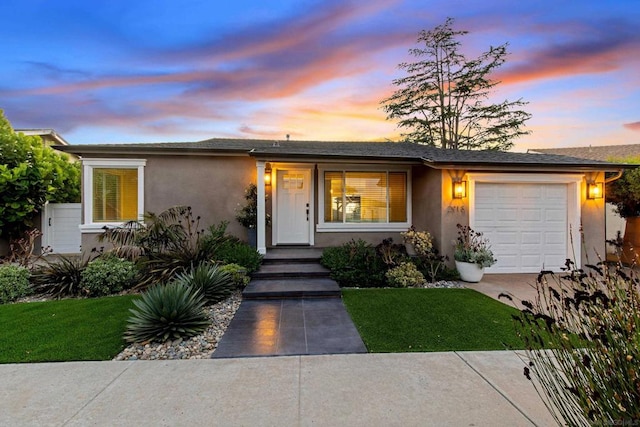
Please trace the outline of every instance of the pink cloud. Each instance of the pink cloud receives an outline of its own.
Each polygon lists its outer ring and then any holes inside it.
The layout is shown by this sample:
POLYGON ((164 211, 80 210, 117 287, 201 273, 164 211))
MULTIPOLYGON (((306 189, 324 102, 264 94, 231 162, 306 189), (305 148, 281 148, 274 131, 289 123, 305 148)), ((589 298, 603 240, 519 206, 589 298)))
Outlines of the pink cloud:
POLYGON ((640 121, 636 121, 638 122, 627 123, 623 124, 624 128, 628 129, 633 131, 640 132, 640 121))
POLYGON ((611 24, 611 28, 606 27, 598 29, 599 34, 591 34, 597 30, 592 28, 573 29, 579 36, 566 36, 574 40, 542 48, 536 48, 519 54, 520 60, 514 65, 496 73, 495 78, 505 83, 514 83, 584 74, 595 74, 604 73, 620 69, 628 64, 629 59, 640 56, 640 37, 637 33, 636 29, 622 23, 614 23, 618 25, 611 24))

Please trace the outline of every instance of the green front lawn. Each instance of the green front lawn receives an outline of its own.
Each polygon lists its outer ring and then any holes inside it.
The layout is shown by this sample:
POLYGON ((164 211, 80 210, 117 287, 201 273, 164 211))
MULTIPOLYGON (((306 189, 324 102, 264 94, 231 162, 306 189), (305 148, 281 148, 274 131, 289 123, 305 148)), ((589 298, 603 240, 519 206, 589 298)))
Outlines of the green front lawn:
POLYGON ((343 289, 343 300, 362 338, 370 352, 408 352, 523 349, 523 342, 517 337, 511 315, 518 314, 517 310, 471 289, 343 289))
POLYGON ((133 308, 132 300, 136 296, 119 296, 90 299, 71 299, 55 301, 0 305, 0 363, 42 362, 47 361, 97 360, 109 360, 118 354, 125 346, 123 335, 130 308, 133 308))

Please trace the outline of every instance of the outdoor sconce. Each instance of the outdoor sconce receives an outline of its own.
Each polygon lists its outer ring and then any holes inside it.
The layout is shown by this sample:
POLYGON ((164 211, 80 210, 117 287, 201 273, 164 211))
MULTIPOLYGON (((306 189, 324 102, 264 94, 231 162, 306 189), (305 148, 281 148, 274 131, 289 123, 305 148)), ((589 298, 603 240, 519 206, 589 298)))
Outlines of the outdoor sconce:
POLYGON ((589 182, 591 183, 587 183, 587 199, 594 200, 603 198, 603 183, 601 182, 589 182))
POLYGON ((266 163, 265 167, 265 171, 264 178, 265 186, 271 186, 272 171, 270 163, 266 163))
POLYGON ((453 199, 461 199, 465 198, 467 194, 467 190, 466 185, 467 185, 467 181, 460 180, 458 179, 459 180, 454 180, 452 184, 452 195, 453 199))

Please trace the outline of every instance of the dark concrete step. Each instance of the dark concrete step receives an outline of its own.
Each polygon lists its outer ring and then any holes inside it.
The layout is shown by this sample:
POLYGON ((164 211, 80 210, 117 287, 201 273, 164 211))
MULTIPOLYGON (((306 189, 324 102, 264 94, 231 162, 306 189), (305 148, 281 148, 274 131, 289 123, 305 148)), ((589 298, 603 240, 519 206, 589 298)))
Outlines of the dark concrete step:
POLYGON ((322 248, 299 248, 285 247, 283 248, 269 248, 263 259, 263 264, 284 263, 296 263, 319 262, 322 255, 322 248))
POLYGON ((329 278, 329 270, 322 266, 316 262, 302 262, 298 263, 285 263, 263 264, 257 272, 252 273, 252 279, 268 279, 291 278, 310 278, 314 277, 325 278, 329 278))
POLYGON ((330 279, 324 278, 309 278, 305 279, 297 278, 281 278, 283 279, 256 280, 252 280, 243 292, 243 299, 280 299, 303 298, 341 298, 341 293, 340 288, 336 282, 330 279))

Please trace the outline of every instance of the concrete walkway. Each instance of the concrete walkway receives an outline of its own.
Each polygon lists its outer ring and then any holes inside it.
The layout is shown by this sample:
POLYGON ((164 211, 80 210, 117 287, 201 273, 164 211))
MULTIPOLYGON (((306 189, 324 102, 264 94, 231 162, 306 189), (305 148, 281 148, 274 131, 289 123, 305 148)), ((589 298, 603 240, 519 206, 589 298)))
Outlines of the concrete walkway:
POLYGON ((444 353, 365 354, 175 361, 85 362, 0 365, 0 426, 188 426, 201 425, 234 426, 547 426, 555 424, 532 387, 522 374, 524 364, 514 352, 452 352, 444 353))
POLYGON ((261 356, 308 355, 357 353, 366 353, 367 349, 340 298, 298 298, 294 299, 258 300, 243 300, 235 315, 213 354, 212 358, 261 356))

